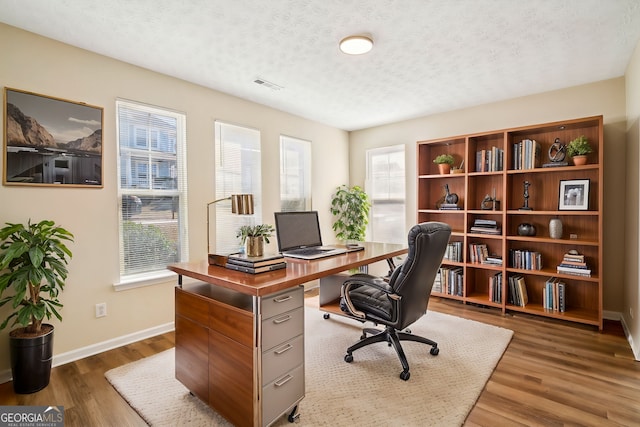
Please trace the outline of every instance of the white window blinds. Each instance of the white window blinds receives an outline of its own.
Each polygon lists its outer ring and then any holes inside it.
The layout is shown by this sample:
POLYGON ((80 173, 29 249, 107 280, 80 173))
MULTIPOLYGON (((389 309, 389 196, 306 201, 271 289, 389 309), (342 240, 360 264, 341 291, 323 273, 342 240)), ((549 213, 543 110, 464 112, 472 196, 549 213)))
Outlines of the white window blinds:
POLYGON ((254 202, 254 215, 234 215, 231 211, 231 203, 226 201, 220 202, 211 206, 215 216, 215 253, 222 254, 237 252, 241 246, 236 234, 239 227, 243 225, 253 225, 262 223, 261 198, 261 163, 260 132, 254 129, 215 121, 215 169, 216 189, 215 200, 225 198, 235 194, 252 194, 254 202))
POLYGON ((395 243, 406 243, 405 213, 406 203, 405 176, 405 145, 400 145, 367 150, 367 172, 366 191, 370 197, 372 205, 370 211, 370 221, 369 225, 370 237, 371 241, 395 243))
POLYGON ((117 120, 119 195, 120 271, 121 281, 165 271, 167 264, 188 259, 188 251, 186 215, 187 204, 186 157, 186 117, 181 113, 131 102, 117 100, 117 120))
POLYGON ((280 187, 281 211, 305 211, 311 209, 311 142, 296 138, 285 136, 280 136, 280 187))

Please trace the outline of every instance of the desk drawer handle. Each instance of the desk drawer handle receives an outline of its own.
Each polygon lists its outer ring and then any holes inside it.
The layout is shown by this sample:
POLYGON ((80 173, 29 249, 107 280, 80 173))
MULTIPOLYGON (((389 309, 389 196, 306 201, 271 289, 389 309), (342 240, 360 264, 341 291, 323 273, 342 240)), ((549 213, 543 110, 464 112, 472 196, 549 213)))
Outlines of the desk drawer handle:
POLYGON ((274 384, 276 387, 280 387, 287 383, 288 382, 293 378, 291 375, 287 374, 286 376, 279 380, 274 383, 274 384))
POLYGON ((274 298, 274 302, 279 303, 285 302, 293 298, 292 297, 291 295, 290 295, 286 295, 288 296, 282 296, 274 298))
POLYGON ((276 324, 280 324, 290 320, 291 318, 291 316, 290 315, 286 315, 284 316, 276 319, 275 318, 273 322, 276 324))
POLYGON ((276 355, 280 355, 293 348, 291 344, 287 344, 287 345, 281 348, 274 351, 274 352, 276 355))

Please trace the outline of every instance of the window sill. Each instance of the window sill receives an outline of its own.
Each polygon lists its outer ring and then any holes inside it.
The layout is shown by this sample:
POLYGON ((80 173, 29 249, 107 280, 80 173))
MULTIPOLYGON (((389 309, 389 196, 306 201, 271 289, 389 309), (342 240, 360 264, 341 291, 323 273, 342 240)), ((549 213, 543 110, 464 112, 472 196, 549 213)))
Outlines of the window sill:
POLYGON ((155 285, 167 282, 173 280, 175 281, 177 274, 170 271, 161 271, 161 272, 142 274, 129 276, 117 283, 113 284, 115 291, 120 291, 155 285))

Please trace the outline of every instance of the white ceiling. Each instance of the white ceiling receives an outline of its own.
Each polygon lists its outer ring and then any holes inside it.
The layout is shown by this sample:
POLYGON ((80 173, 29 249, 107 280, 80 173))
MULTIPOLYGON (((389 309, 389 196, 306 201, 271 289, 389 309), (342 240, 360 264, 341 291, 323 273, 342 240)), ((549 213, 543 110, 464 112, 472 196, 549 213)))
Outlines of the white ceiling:
POLYGON ((398 121, 622 76, 640 36, 640 0, 140 0, 0 0, 0 22, 136 65, 346 130, 355 130, 398 121), (369 33, 375 41, 374 49, 367 55, 348 56, 339 52, 338 41, 348 35, 369 33), (277 91, 253 83, 259 77, 284 88, 277 91))

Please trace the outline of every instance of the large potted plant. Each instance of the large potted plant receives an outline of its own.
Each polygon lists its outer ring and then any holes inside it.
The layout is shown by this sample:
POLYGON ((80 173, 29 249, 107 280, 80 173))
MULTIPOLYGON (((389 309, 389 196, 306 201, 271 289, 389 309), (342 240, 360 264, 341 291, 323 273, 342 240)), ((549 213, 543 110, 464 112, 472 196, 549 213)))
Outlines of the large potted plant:
POLYGON ((338 239, 348 243, 352 241, 365 241, 366 230, 370 207, 368 196, 361 187, 357 186, 350 187, 343 185, 338 187, 332 198, 330 210, 334 218, 334 222, 332 227, 338 239))
POLYGON ((249 256, 262 256, 264 253, 264 242, 269 243, 269 239, 275 230, 273 226, 269 224, 258 224, 260 225, 246 226, 241 226, 238 230, 236 235, 244 246, 246 241, 246 254, 249 256))
POLYGON ((22 325, 9 333, 11 362, 14 392, 22 394, 31 393, 41 390, 49 384, 53 347, 53 326, 42 322, 50 319, 53 314, 61 322, 59 294, 63 290, 68 273, 67 264, 72 254, 65 244, 66 241, 73 241, 73 234, 49 220, 44 220, 34 224, 29 220, 27 225, 8 223, 0 232, 0 307, 10 303, 12 311, 0 326, 0 330, 6 328, 12 318, 11 326, 22 325))

